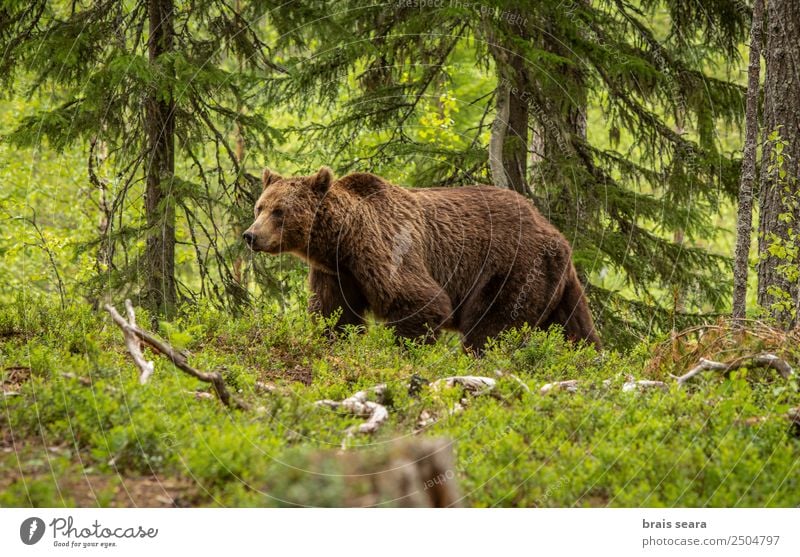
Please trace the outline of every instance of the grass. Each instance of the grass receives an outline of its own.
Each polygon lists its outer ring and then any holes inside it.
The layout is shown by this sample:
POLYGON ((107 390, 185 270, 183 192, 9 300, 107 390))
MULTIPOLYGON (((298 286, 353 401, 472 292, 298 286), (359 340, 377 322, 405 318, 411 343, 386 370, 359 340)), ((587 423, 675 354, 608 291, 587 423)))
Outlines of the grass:
MULTIPOLYGON (((798 346, 759 335, 713 336, 713 347, 695 335, 665 345, 643 344, 625 353, 568 345, 557 332, 510 332, 479 360, 461 353, 456 338, 444 339, 434 346, 398 346, 389 329, 375 325, 364 334, 351 332, 331 344, 297 304, 283 311, 262 310, 235 318, 208 307, 194 307, 160 332, 190 352, 190 364, 201 370, 221 370, 229 386, 254 407, 250 412, 230 411, 213 398, 196 394, 209 389, 156 356, 156 372, 148 385, 140 385, 119 331, 105 315, 78 304, 61 311, 46 299, 23 299, 0 307, 0 370, 4 394, 0 425, 0 506, 154 506, 172 504, 195 506, 359 505, 358 492, 371 489, 366 478, 359 484, 336 457, 347 429, 361 420, 312 404, 320 398, 343 399, 358 390, 386 382, 389 420, 376 435, 346 438, 347 453, 365 462, 381 458, 397 439, 411 439, 423 410, 441 417, 418 435, 453 439, 456 478, 466 506, 797 506, 800 502, 800 438, 784 415, 800 403, 797 378, 787 381, 765 370, 741 369, 726 377, 709 372, 679 389, 669 375, 682 373, 704 349, 775 349, 794 364, 800 361, 798 346), (441 392, 424 387, 410 394, 408 384, 414 376, 429 380, 464 373, 498 378, 493 395, 470 398, 464 411, 448 416, 448 410, 463 396, 458 388, 441 392), (666 380, 669 389, 622 392, 627 377, 666 380), (578 378, 582 387, 576 392, 538 393, 543 383, 578 378), (528 393, 510 374, 529 386, 528 393)), ((144 312, 138 312, 139 323, 150 322, 144 312)))

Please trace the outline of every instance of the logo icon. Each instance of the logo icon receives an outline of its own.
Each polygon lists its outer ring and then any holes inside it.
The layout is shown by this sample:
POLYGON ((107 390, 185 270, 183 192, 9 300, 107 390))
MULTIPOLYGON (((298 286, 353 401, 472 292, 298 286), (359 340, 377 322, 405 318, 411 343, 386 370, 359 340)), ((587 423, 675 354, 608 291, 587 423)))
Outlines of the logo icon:
POLYGON ((23 521, 20 527, 20 535, 21 541, 27 545, 33 545, 40 541, 45 532, 45 523, 41 518, 35 517, 30 517, 23 521))

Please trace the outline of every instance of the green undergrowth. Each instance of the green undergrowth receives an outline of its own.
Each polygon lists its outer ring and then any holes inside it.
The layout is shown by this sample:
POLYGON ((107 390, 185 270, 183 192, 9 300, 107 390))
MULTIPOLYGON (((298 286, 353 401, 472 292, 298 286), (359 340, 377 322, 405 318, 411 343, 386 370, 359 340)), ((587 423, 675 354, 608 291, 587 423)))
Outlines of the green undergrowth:
MULTIPOLYGON (((796 506, 800 503, 800 438, 785 414, 800 403, 797 379, 784 380, 775 372, 742 368, 726 376, 708 371, 680 389, 672 377, 687 371, 685 358, 655 357, 658 345, 646 342, 625 353, 568 345, 558 332, 511 331, 479 359, 463 354, 455 337, 446 337, 434 346, 398 345, 387 328, 373 324, 364 334, 352 331, 331 342, 300 308, 264 309, 235 318, 208 307, 193 307, 172 323, 161 325, 159 333, 189 354, 189 361, 196 369, 221 371, 229 388, 253 407, 247 411, 230 410, 208 395, 209 387, 175 369, 167 360, 145 350, 157 365, 150 383, 140 385, 120 332, 105 314, 80 305, 62 310, 45 300, 23 299, 0 308, 0 367, 4 390, 0 429, 0 506, 123 505, 261 506, 358 504, 354 483, 340 464, 342 444, 350 458, 371 459, 398 443, 431 436, 451 439, 456 466, 445 477, 456 481, 465 506, 796 506), (363 421, 314 404, 319 399, 339 400, 384 382, 389 419, 375 435, 346 435, 346 431, 363 421), (497 386, 491 393, 473 397, 456 388, 437 391, 424 383, 457 374, 495 377, 497 386), (663 380, 668 387, 624 392, 623 385, 629 378, 663 380), (539 393, 544 383, 578 378, 579 390, 539 393), (417 432, 421 415, 438 416, 439 420, 417 432), (465 397, 464 410, 450 412, 465 397)), ((781 347, 783 357, 795 365, 800 359, 796 346, 781 347)), ((137 312, 139 324, 151 323, 146 313, 137 312)))

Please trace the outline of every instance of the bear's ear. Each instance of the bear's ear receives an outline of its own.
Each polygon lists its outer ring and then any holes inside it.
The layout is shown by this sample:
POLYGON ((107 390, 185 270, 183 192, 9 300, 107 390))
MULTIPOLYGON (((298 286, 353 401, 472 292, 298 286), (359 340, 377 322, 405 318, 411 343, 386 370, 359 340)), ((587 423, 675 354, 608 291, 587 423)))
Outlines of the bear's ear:
POLYGON ((312 186, 315 191, 322 192, 326 192, 330 186, 333 180, 333 174, 330 168, 326 166, 322 166, 316 174, 311 177, 312 186))
POLYGON ((282 176, 272 171, 268 168, 264 168, 262 175, 262 183, 263 189, 266 189, 269 185, 282 179, 282 176))

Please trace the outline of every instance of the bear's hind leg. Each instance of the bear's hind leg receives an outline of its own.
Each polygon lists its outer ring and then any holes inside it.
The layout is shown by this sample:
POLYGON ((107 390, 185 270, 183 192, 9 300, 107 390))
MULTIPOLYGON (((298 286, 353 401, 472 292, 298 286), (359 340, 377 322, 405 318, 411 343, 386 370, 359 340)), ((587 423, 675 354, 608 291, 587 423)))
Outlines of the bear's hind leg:
POLYGON ((493 277, 480 288, 474 291, 463 305, 459 321, 459 329, 462 335, 462 342, 465 350, 479 355, 483 353, 486 343, 508 329, 522 327, 526 322, 536 328, 551 313, 551 309, 558 301, 556 292, 543 292, 535 279, 537 275, 531 273, 526 270, 515 270, 508 275, 500 274, 493 277))
POLYGON ((564 334, 569 340, 576 342, 584 340, 593 345, 599 350, 603 347, 596 331, 586 297, 576 273, 573 272, 567 280, 562 297, 558 305, 552 313, 544 327, 557 323, 563 326, 564 334))
POLYGON ((497 275, 487 280, 466 299, 459 311, 459 328, 462 338, 462 344, 465 350, 476 355, 482 354, 488 341, 496 337, 506 329, 515 325, 516 312, 513 301, 517 298, 516 282, 505 275, 497 275))

